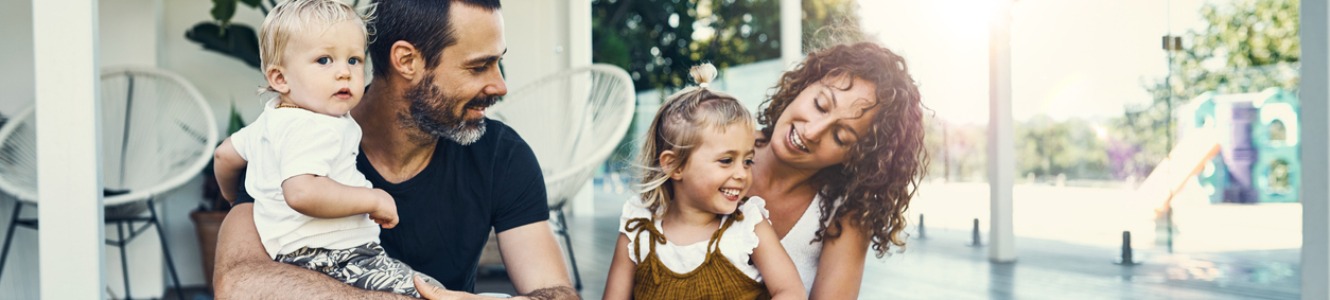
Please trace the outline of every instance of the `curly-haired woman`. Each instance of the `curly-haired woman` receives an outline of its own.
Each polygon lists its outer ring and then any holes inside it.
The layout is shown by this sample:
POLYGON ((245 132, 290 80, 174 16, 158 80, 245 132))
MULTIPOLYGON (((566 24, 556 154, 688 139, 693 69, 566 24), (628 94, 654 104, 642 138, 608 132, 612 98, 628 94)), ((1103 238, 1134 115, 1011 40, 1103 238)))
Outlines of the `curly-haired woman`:
POLYGON ((753 171, 754 181, 749 194, 766 199, 770 222, 797 267, 805 288, 813 299, 857 299, 867 253, 870 247, 880 259, 892 247, 904 247, 905 212, 926 169, 927 157, 923 143, 924 127, 921 97, 903 59, 890 50, 872 42, 832 46, 809 54, 801 64, 781 77, 771 97, 762 106, 758 120, 761 127, 753 171))

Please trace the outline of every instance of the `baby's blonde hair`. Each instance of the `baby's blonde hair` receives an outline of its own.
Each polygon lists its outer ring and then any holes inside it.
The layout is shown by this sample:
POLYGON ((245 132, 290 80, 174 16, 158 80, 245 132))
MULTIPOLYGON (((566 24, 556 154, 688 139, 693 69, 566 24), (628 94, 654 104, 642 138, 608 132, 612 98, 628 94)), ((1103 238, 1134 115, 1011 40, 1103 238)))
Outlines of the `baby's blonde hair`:
POLYGON ((709 89, 709 85, 716 75, 717 71, 713 65, 707 63, 691 68, 690 75, 699 86, 686 88, 668 97, 656 114, 648 130, 644 145, 639 154, 639 164, 641 168, 640 196, 649 209, 658 214, 662 214, 673 200, 673 184, 670 180, 669 171, 685 166, 692 153, 699 145, 702 130, 709 129, 720 131, 729 125, 740 124, 745 125, 749 131, 753 131, 754 123, 752 115, 736 98, 727 94, 709 89), (677 157, 671 165, 663 166, 659 156, 666 150, 674 151, 677 157))
POLYGON ((309 30, 328 26, 338 22, 354 20, 360 22, 360 26, 366 38, 370 35, 366 28, 367 18, 361 17, 354 8, 343 2, 332 0, 290 0, 275 6, 267 15, 261 27, 259 37, 261 66, 264 71, 279 65, 283 62, 283 53, 291 37, 295 34, 304 34, 309 30))

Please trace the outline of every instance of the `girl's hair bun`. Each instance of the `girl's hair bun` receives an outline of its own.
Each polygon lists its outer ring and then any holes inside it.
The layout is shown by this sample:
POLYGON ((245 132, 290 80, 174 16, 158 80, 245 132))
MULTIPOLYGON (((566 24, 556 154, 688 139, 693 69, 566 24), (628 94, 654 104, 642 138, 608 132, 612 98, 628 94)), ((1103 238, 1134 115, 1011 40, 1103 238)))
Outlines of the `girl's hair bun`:
POLYGON ((689 73, 693 80, 697 83, 699 87, 706 88, 715 78, 717 74, 717 69, 710 63, 704 63, 699 65, 691 67, 689 73))

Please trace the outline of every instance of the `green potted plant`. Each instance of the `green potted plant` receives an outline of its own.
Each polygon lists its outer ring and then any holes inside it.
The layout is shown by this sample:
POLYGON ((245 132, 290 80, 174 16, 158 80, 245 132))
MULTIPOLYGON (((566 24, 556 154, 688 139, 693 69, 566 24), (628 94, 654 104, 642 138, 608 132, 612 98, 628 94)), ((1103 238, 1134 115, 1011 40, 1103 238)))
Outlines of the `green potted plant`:
MULTIPOLYGON (((217 239, 220 226, 231 206, 221 195, 219 186, 213 172, 213 165, 210 161, 205 167, 202 173, 204 184, 202 199, 198 207, 191 212, 190 216, 196 227, 205 278, 210 289, 212 288, 212 278, 217 239)), ((228 137, 245 126, 243 119, 236 109, 234 101, 230 109, 227 133, 228 137)))

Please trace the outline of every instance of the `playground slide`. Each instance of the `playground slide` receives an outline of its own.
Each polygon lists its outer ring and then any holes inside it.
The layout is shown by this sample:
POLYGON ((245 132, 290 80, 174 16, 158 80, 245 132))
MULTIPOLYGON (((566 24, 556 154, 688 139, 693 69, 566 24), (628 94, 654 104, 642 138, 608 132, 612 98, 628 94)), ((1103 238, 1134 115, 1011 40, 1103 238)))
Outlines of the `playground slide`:
POLYGON ((1190 134, 1182 138, 1169 154, 1167 158, 1161 161, 1145 179, 1137 189, 1140 199, 1147 199, 1148 202, 1161 204, 1155 212, 1162 212, 1167 211, 1174 197, 1184 186, 1189 179, 1197 175, 1213 157, 1219 153, 1221 147, 1216 134, 1206 131, 1190 134))

